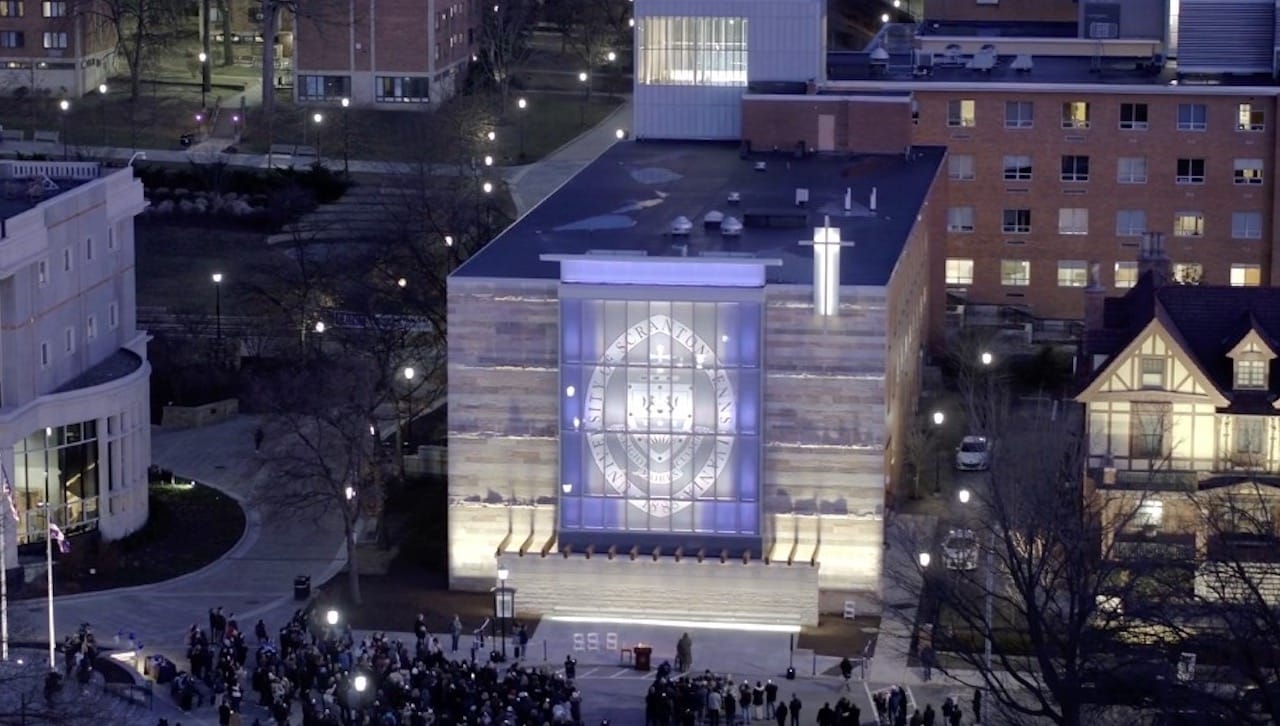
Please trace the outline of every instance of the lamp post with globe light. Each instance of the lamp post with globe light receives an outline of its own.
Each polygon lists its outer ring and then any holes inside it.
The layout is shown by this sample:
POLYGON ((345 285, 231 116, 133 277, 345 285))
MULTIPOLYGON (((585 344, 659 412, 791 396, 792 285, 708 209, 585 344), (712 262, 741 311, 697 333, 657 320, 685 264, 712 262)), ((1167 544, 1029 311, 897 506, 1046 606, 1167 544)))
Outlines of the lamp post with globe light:
POLYGON ((935 429, 935 482, 934 495, 940 494, 940 475, 943 464, 943 452, 941 436, 942 432, 942 426, 945 421, 945 416, 944 412, 940 410, 935 410, 932 415, 932 419, 935 429))
POLYGON ((589 100, 590 88, 590 78, 587 72, 583 71, 578 73, 578 81, 582 84, 583 92, 580 108, 580 128, 585 126, 585 109, 589 100))
POLYGON ((349 173, 349 118, 348 118, 350 102, 350 98, 344 97, 341 100, 342 115, 343 165, 343 170, 345 176, 349 173))
POLYGON ((64 99, 59 102, 59 108, 62 113, 60 117, 61 125, 61 129, 60 133, 63 143, 64 161, 68 159, 68 148, 67 129, 69 112, 71 105, 69 100, 64 99))
POLYGON ((412 415, 411 402, 417 371, 413 366, 405 366, 402 370, 402 375, 406 383, 406 390, 404 398, 404 411, 403 416, 397 411, 396 441, 396 454, 398 467, 401 479, 404 480, 406 476, 406 471, 404 451, 406 418, 408 425, 412 425, 412 415))
POLYGON ((527 100, 523 96, 517 100, 517 105, 519 120, 519 160, 522 164, 526 155, 525 144, 525 137, 526 111, 528 104, 527 100))
POLYGON ((514 617, 515 609, 515 589, 507 585, 509 570, 504 567, 500 567, 497 572, 498 585, 491 589, 494 597, 494 618, 500 624, 502 640, 500 662, 505 662, 507 655, 507 622, 514 617))
MULTIPOLYGON (((989 670, 991 665, 992 645, 991 633, 992 623, 992 593, 994 578, 994 563, 995 531, 988 528, 987 545, 985 555, 984 619, 984 644, 983 659, 984 667, 989 670)), ((971 492, 966 488, 961 488, 958 493, 958 499, 962 505, 967 505, 971 498, 971 492)))
POLYGON ((216 272, 211 275, 211 279, 215 287, 215 307, 216 329, 216 339, 219 349, 221 349, 222 337, 221 314, 221 284, 223 281, 223 273, 216 272))
POLYGON ((315 137, 317 162, 322 164, 322 125, 324 118, 322 113, 317 112, 313 114, 311 119, 315 126, 315 137))
POLYGON ((201 71, 201 110, 205 109, 207 104, 207 95, 211 89, 210 67, 208 63, 209 57, 206 52, 200 52, 198 55, 201 71))
POLYGON ((99 99, 98 97, 100 112, 100 124, 102 128, 103 138, 103 146, 107 147, 109 142, 106 121, 106 97, 108 90, 107 84, 103 83, 98 85, 99 99))

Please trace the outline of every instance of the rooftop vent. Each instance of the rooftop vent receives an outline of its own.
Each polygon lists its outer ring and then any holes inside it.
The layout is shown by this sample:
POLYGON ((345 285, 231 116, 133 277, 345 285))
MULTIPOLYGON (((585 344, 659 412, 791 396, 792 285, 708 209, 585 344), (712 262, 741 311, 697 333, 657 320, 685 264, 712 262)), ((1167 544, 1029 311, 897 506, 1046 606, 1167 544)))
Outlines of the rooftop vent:
POLYGON ((886 62, 891 59, 889 52, 882 46, 878 46, 872 50, 870 54, 870 60, 873 62, 886 62))
POLYGON ((763 172, 767 170, 767 164, 764 160, 755 162, 753 167, 755 171, 759 172, 763 172))
POLYGON ((798 207, 802 207, 806 206, 809 200, 809 190, 806 188, 795 188, 795 205, 798 207))
POLYGON ((690 234, 692 229, 692 222, 686 217, 682 215, 675 218, 670 224, 670 233, 675 236, 686 236, 690 234))
POLYGON ((741 194, 737 191, 730 191, 727 196, 727 200, 729 204, 738 204, 741 200, 741 194))
POLYGON ((740 236, 743 229, 743 225, 737 218, 730 216, 726 216, 720 224, 720 229, 722 236, 740 236))
POLYGON ((703 219, 704 227, 707 228, 719 227, 721 225, 724 218, 724 214, 717 210, 710 210, 705 214, 703 219))

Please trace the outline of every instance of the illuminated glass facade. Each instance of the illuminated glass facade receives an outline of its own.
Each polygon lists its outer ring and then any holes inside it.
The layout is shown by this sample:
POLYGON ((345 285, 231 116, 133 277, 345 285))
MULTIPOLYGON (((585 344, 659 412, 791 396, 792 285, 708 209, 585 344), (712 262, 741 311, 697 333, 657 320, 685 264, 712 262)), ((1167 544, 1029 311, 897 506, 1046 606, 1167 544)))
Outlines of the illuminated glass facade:
POLYGON ((99 518, 99 445, 96 421, 91 421, 37 430, 14 446, 14 501, 19 517, 19 543, 44 540, 43 517, 39 510, 41 503, 48 502, 54 506, 54 521, 69 531, 95 525, 99 518))
POLYGON ((762 312, 759 301, 703 301, 663 299, 657 290, 645 299, 561 298, 561 470, 560 525, 562 543, 584 542, 607 543, 599 533, 627 533, 621 543, 638 543, 658 536, 678 544, 703 545, 719 540, 757 537, 760 533, 761 404, 762 312))
POLYGON ((639 83, 647 85, 739 86, 746 86, 748 77, 747 20, 743 18, 660 16, 640 19, 638 66, 639 83))

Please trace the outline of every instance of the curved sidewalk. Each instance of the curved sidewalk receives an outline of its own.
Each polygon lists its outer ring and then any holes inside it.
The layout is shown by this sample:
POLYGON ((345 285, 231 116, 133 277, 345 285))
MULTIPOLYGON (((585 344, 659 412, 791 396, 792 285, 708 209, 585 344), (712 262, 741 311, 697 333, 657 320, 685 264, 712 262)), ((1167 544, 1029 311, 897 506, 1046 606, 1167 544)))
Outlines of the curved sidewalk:
MULTIPOLYGON (((331 521, 298 520, 282 516, 266 519, 247 503, 256 486, 270 486, 271 474, 264 459, 253 452, 253 433, 258 421, 250 416, 237 416, 225 422, 200 428, 171 431, 153 428, 152 451, 155 464, 218 489, 239 500, 246 513, 246 530, 240 541, 225 555, 202 569, 164 582, 121 589, 56 597, 54 604, 58 639, 72 632, 80 622, 91 622, 101 642, 114 647, 116 633, 134 634, 144 646, 144 654, 164 653, 182 665, 186 662, 183 635, 193 622, 207 628, 207 609, 220 605, 248 629, 261 617, 273 631, 298 607, 292 588, 295 575, 308 574, 317 585, 343 569, 345 550, 341 527, 334 517, 331 521)), ((15 641, 44 642, 47 638, 45 599, 10 602, 11 636, 15 641)))

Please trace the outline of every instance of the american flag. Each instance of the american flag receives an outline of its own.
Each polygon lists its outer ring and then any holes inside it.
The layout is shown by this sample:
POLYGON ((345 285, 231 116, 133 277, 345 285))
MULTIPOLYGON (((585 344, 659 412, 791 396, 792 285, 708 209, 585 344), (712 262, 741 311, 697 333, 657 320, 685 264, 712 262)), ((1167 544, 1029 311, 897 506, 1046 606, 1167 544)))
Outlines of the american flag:
POLYGON ((71 552, 71 544, 61 529, 56 523, 49 522, 49 536, 53 541, 57 543, 60 553, 65 554, 71 552))
POLYGON ((0 477, 2 477, 3 483, 4 495, 7 501, 11 517, 15 522, 19 521, 19 514, 14 499, 14 493, 7 472, 2 462, 0 464, 0 477))

